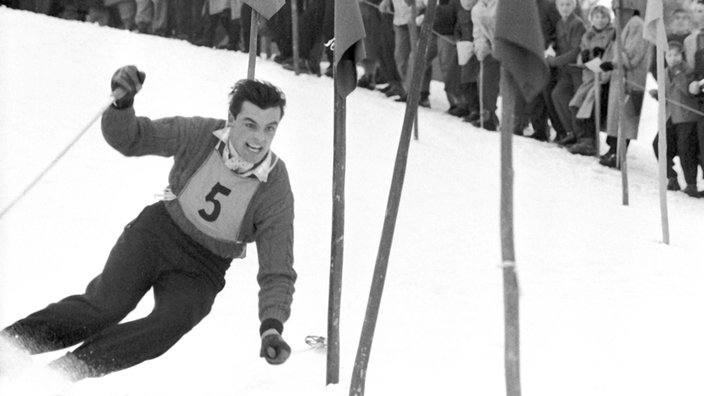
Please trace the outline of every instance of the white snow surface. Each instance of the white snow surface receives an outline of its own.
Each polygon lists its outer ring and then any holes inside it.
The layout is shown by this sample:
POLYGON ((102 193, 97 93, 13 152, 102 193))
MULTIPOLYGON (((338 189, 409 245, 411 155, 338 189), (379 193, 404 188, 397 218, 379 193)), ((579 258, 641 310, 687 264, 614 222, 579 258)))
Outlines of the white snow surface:
MULTIPOLYGON (((629 150, 630 206, 621 205, 621 173, 598 165, 594 158, 575 156, 553 145, 522 138, 514 138, 516 260, 521 292, 521 376, 524 395, 702 395, 701 358, 704 353, 704 201, 668 191, 671 244, 662 243, 656 164, 650 145, 657 126, 657 103, 646 97, 640 137, 629 150)), ((255 245, 246 259, 234 261, 210 315, 163 356, 106 377, 79 382, 64 395, 347 395, 371 282, 405 107, 369 90, 356 89, 347 100, 346 222, 341 320, 341 383, 325 386, 326 353, 307 347, 305 336, 326 334, 332 206, 333 100, 332 79, 291 73, 260 57, 256 76, 282 87, 289 103, 272 149, 287 163, 296 201, 295 267, 299 274, 292 315, 283 334, 294 350, 288 363, 272 367, 259 357, 255 245)), ((447 114, 442 84, 432 83, 432 109, 420 109, 420 140, 412 141, 402 199, 366 381, 366 395, 504 394, 503 300, 499 220, 500 164, 499 133, 479 130, 447 114)), ((246 74, 248 55, 196 47, 188 43, 0 8, 0 208, 4 208, 80 131, 108 97, 110 76, 120 66, 133 63, 148 74, 134 104, 138 114, 155 118, 174 115, 225 117, 229 87, 246 74)), ((89 280, 99 273, 122 228, 166 186, 171 160, 157 157, 125 158, 104 143, 98 122, 0 222, 0 326, 5 326, 65 296, 82 292, 89 280)), ((66 352, 61 350, 20 362, 38 367, 66 352)), ((128 320, 147 315, 153 303, 148 296, 128 320)), ((0 394, 11 396, 19 378, 5 378, 0 394)))

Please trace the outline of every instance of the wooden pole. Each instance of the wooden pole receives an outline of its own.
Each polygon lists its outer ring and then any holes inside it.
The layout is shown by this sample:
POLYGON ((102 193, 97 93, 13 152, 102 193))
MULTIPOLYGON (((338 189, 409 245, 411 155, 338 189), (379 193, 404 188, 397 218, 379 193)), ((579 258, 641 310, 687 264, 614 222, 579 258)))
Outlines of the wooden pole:
POLYGON ((122 88, 118 88, 102 103, 98 110, 81 130, 69 143, 31 182, 18 196, 11 201, 11 203, 0 212, 0 220, 7 213, 37 184, 76 143, 102 115, 112 104, 116 100, 124 96, 125 92, 122 88))
POLYGON ((600 156, 600 141, 601 119, 601 73, 597 70, 594 74, 594 81, 595 109, 594 113, 595 119, 595 156, 598 157, 600 156))
POLYGON ((422 66, 430 37, 432 24, 434 19, 437 0, 428 0, 425 19, 422 25, 418 47, 414 62, 413 76, 406 106, 406 110, 397 152, 379 249, 377 257, 363 326, 352 375, 349 396, 360 396, 364 395, 367 370, 376 323, 378 316, 386 275, 388 263, 404 180, 414 115, 419 101, 419 93, 423 70, 422 66))
POLYGON ((299 24, 297 5, 297 0, 291 0, 291 7, 292 29, 292 37, 293 59, 293 67, 295 75, 299 75, 300 73, 299 61, 300 57, 299 52, 299 35, 298 22, 299 24))
POLYGON ((666 184, 667 174, 666 158, 667 154, 667 139, 666 122, 667 118, 666 111, 666 93, 665 86, 668 79, 666 73, 664 63, 664 52, 668 46, 665 37, 665 32, 661 31, 663 27, 662 24, 657 24, 658 31, 656 35, 657 41, 655 48, 657 54, 656 59, 657 65, 657 75, 659 76, 658 91, 658 98, 663 98, 658 101, 658 123, 660 135, 659 134, 658 150, 659 156, 658 160, 659 182, 660 207, 661 211, 661 224, 663 241, 666 245, 670 243, 667 198, 666 192, 667 190, 666 184))
POLYGON ((609 110, 617 112, 615 127, 617 128, 617 166, 621 169, 622 183, 622 205, 629 205, 629 196, 627 166, 626 156, 627 158, 626 141, 622 125, 624 101, 625 80, 623 67, 624 63, 623 58, 623 48, 621 35, 622 29, 620 21, 622 13, 622 6, 619 5, 614 11, 615 15, 614 22, 614 26, 616 31, 615 50, 616 51, 614 75, 617 84, 611 84, 610 89, 616 88, 618 96, 614 95, 617 100, 616 106, 611 105, 609 110))
MULTIPOLYGON (((415 2, 415 0, 411 6, 411 20, 409 24, 409 34, 411 42, 412 55, 412 59, 415 59, 415 54, 417 53, 418 45, 418 27, 416 23, 416 18, 418 15, 417 7, 415 2)), ((418 121, 419 117, 416 108, 416 113, 414 119, 414 140, 419 140, 419 126, 418 121)), ((422 69, 425 70, 425 63, 423 63, 422 69)), ((411 75, 413 75, 413 71, 411 69, 411 75)))
POLYGON ((501 127, 501 204, 500 215, 504 303, 505 341, 505 375, 507 396, 521 396, 520 369, 520 342, 519 309, 519 297, 517 276, 515 270, 514 225, 513 214, 513 179, 512 156, 512 131, 516 121, 514 112, 517 92, 512 75, 502 68, 501 85, 502 106, 501 127))
POLYGON ((252 7, 250 30, 249 51, 249 58, 247 79, 254 79, 255 77, 256 60, 257 54, 258 30, 258 26, 259 13, 252 7))
MULTIPOLYGON (((339 334, 342 281, 344 238, 345 192, 346 137, 346 98, 338 94, 337 84, 334 84, 334 147, 333 170, 333 212, 331 246, 331 255, 328 308, 328 319, 327 364, 326 384, 337 384, 339 380, 339 334)), ((338 73, 334 68, 335 78, 338 73)))
POLYGON ((479 78, 478 85, 479 107, 480 116, 479 121, 480 128, 483 129, 484 127, 484 100, 483 96, 484 86, 484 61, 479 59, 479 66, 480 64, 478 80, 479 78))

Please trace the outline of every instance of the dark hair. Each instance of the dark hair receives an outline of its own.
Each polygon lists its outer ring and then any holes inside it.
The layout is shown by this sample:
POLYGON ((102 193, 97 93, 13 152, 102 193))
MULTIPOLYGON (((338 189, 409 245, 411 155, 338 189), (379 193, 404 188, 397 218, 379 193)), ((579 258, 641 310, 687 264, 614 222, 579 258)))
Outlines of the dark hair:
POLYGON ((284 93, 278 88, 269 82, 258 80, 243 79, 236 82, 230 93, 230 99, 229 110, 232 116, 236 118, 241 109, 243 102, 248 101, 262 109, 266 109, 274 107, 279 107, 281 111, 281 117, 283 117, 286 104, 286 99, 284 93))

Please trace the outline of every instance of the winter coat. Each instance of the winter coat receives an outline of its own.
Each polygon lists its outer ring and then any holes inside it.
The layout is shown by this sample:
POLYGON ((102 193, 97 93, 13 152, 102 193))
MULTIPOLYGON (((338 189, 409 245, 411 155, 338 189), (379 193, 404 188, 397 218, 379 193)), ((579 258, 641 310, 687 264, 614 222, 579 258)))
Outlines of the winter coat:
MULTIPOLYGON (((581 54, 588 54, 586 61, 599 57, 603 61, 611 61, 613 57, 613 44, 616 33, 614 27, 609 25, 600 31, 596 30, 592 27, 583 35, 580 46, 580 54, 577 64, 582 66, 584 62, 581 54)), ((577 119, 589 119, 593 113, 595 101, 594 97, 595 89, 594 81, 595 75, 593 71, 585 66, 582 71, 582 83, 577 89, 569 105, 578 108, 577 119)), ((600 73, 600 83, 604 84, 609 81, 611 72, 600 73)))
POLYGON ((564 67, 576 63, 580 50, 580 45, 582 38, 586 32, 586 29, 583 20, 577 16, 573 12, 566 20, 562 19, 556 24, 556 39, 554 49, 556 54, 554 58, 548 61, 549 65, 553 67, 564 67))
POLYGON ((686 62, 691 70, 696 71, 695 64, 695 55, 698 49, 700 49, 698 42, 698 36, 703 33, 701 29, 695 29, 684 39, 683 46, 684 53, 686 62))
MULTIPOLYGON (((644 21, 638 16, 632 16, 624 27, 621 34, 622 52, 620 57, 625 77, 625 84, 624 88, 625 98, 617 98, 618 90, 610 89, 608 109, 612 110, 621 109, 620 127, 623 135, 626 139, 636 139, 638 135, 638 127, 640 119, 640 108, 636 108, 642 104, 642 100, 631 100, 635 97, 642 97, 645 85, 648 67, 648 56, 649 44, 643 37, 644 21), (621 101, 625 99, 625 103, 621 101)), ((617 136, 619 131, 615 128, 608 128, 607 133, 611 136, 617 136)), ((615 116, 615 111, 609 111, 609 119, 615 116)), ((611 121, 606 124, 612 125, 611 121)), ((614 57, 618 60, 616 53, 614 57)))
POLYGON ((673 124, 677 124, 689 122, 696 122, 700 119, 700 115, 675 104, 674 102, 679 103, 693 109, 698 109, 698 100, 696 96, 689 93, 688 86, 694 79, 693 74, 686 63, 673 67, 669 67, 666 72, 666 96, 671 102, 666 103, 667 118, 670 119, 673 124))
POLYGON ((556 26, 561 17, 554 3, 549 0, 537 0, 540 21, 545 43, 543 48, 547 49, 551 43, 553 43, 556 39, 556 26))

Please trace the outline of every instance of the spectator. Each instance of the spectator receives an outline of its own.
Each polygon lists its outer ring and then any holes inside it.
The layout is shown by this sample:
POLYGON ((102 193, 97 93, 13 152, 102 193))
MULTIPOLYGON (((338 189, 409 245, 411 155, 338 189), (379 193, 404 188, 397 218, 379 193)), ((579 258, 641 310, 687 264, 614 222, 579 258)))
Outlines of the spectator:
POLYGON ((171 22, 173 26, 176 38, 197 42, 201 37, 201 18, 204 0, 172 0, 171 22))
POLYGON ((388 84, 380 91, 385 92, 393 88, 402 86, 402 82, 395 63, 394 54, 393 14, 380 12, 378 6, 382 0, 360 0, 360 7, 366 32, 365 43, 368 59, 362 62, 365 72, 358 82, 358 86, 374 90, 377 84, 388 84))
POLYGON ((451 0, 450 4, 455 14, 455 22, 453 37, 457 44, 453 52, 449 68, 445 77, 445 90, 450 106, 448 114, 464 118, 469 122, 476 121, 479 117, 479 104, 477 80, 479 68, 479 63, 474 55, 473 44, 473 25, 471 19, 471 10, 478 0, 451 0), (463 58, 469 58, 460 65, 459 52, 463 53, 463 58))
POLYGON ((595 119, 595 85, 600 84, 600 121, 603 126, 608 110, 608 103, 609 81, 611 72, 599 73, 599 81, 595 80, 597 76, 590 68, 583 66, 594 59, 604 60, 612 56, 613 44, 617 33, 611 23, 610 11, 606 7, 598 5, 593 8, 589 14, 591 25, 590 29, 584 34, 580 46, 580 57, 577 64, 583 67, 582 74, 582 82, 569 104, 573 112, 573 118, 575 122, 575 131, 577 142, 568 148, 571 154, 592 155, 596 154, 595 140, 598 136, 595 119))
MULTIPOLYGON (((704 78, 704 33, 702 29, 704 29, 704 0, 699 0, 692 5, 693 21, 696 27, 689 36, 685 39, 684 44, 685 59, 694 72, 694 76, 698 81, 704 78)), ((698 122, 697 129, 698 151, 700 166, 704 172, 704 117, 700 117, 698 122)), ((698 107, 700 111, 704 110, 704 96, 700 93, 698 96, 699 105, 698 107)))
POLYGON ((397 96, 401 99, 405 100, 409 86, 409 59, 411 52, 410 25, 412 14, 412 8, 403 0, 383 0, 378 7, 382 13, 393 13, 393 25, 395 41, 394 52, 394 57, 397 69, 402 81, 402 86, 390 90, 385 93, 388 97, 397 96))
MULTIPOLYGON (((667 67, 664 81, 659 82, 666 86, 666 96, 671 102, 666 103, 667 121, 665 133, 667 144, 667 176, 668 180, 667 189, 673 191, 679 191, 680 187, 673 162, 674 157, 679 155, 685 181, 687 185, 684 191, 687 195, 698 198, 699 196, 696 185, 697 167, 696 148, 696 136, 697 122, 701 116, 678 104, 693 108, 697 108, 697 100, 695 96, 699 90, 689 91, 689 86, 693 79, 691 71, 683 58, 683 51, 682 44, 678 41, 670 41, 668 45, 666 56, 667 67)), ((653 141, 653 148, 657 159, 659 152, 659 133, 653 141)), ((651 90, 650 95, 657 99, 657 90, 651 90)))
POLYGON ((104 0, 105 6, 112 9, 116 9, 120 19, 120 28, 127 30, 135 30, 135 23, 136 5, 134 0, 104 0))
POLYGON ((136 0, 136 11, 135 22, 140 33, 145 33, 166 36, 166 32, 168 17, 168 13, 167 0, 136 0))
POLYGON ((584 21, 575 14, 576 0, 556 0, 556 7, 561 17, 556 26, 556 40, 554 50, 555 55, 549 54, 546 59, 549 66, 557 68, 557 82, 551 93, 551 98, 562 125, 565 129, 565 137, 556 142, 561 146, 570 145, 576 143, 575 124, 569 105, 570 101, 581 84, 581 71, 575 66, 580 50, 581 39, 586 32, 584 21))
MULTIPOLYGON (((442 81, 446 81, 452 60, 456 60, 456 44, 453 37, 454 33, 454 28, 457 16, 455 7, 451 4, 450 0, 439 0, 436 7, 435 16, 432 28, 434 33, 428 43, 428 47, 425 60, 426 68, 423 77, 419 106, 430 107, 429 97, 430 91, 430 83, 433 75, 432 64, 436 57, 440 68, 440 73, 442 81)), ((427 4, 427 0, 423 0, 423 7, 421 11, 421 15, 417 18, 417 25, 421 25, 424 18, 424 8, 427 4)), ((445 89, 448 101, 452 106, 451 99, 447 85, 445 89)))
MULTIPOLYGON (((646 0, 621 0, 621 9, 619 21, 623 27, 620 38, 622 43, 622 53, 614 56, 615 60, 613 64, 606 62, 601 66, 607 70, 617 66, 622 67, 625 75, 625 83, 624 90, 626 102, 623 104, 623 99, 616 96, 620 90, 610 89, 609 100, 609 109, 620 109, 620 119, 618 127, 607 128, 607 137, 606 142, 610 149, 601 157, 599 164, 610 167, 616 167, 617 162, 616 157, 618 150, 618 130, 620 129, 627 146, 631 139, 637 138, 639 124, 649 57, 647 57, 648 43, 643 37, 644 22, 640 15, 645 11, 646 0)), ((610 119, 616 114, 611 112, 606 116, 610 119)), ((614 1, 614 7, 618 7, 619 1, 614 1)), ((612 81, 612 86, 616 83, 622 83, 612 81)))
POLYGON ((497 0, 479 0, 472 9, 471 14, 473 26, 473 34, 474 52, 480 64, 481 70, 478 83, 482 86, 480 99, 483 109, 477 120, 471 123, 476 127, 481 127, 490 131, 496 131, 499 125, 499 121, 496 114, 500 77, 500 62, 493 57, 495 25, 497 0))

